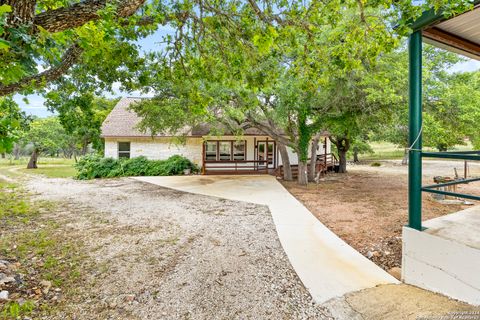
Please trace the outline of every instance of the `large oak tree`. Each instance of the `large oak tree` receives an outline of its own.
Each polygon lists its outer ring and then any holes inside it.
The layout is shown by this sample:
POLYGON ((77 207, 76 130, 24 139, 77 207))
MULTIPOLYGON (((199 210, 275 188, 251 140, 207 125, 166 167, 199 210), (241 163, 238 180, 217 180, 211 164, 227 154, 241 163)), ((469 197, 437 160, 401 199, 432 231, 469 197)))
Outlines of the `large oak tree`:
POLYGON ((74 1, 14 0, 0 0, 0 96, 21 92, 28 93, 42 88, 49 83, 58 79, 76 64, 82 64, 87 68, 100 64, 110 66, 112 71, 139 56, 138 51, 132 42, 152 31, 152 27, 147 23, 153 23, 160 18, 153 9, 157 5, 156 1, 145 4, 145 0, 123 0, 119 1, 99 0, 74 1), (147 16, 145 12, 152 12, 147 16))

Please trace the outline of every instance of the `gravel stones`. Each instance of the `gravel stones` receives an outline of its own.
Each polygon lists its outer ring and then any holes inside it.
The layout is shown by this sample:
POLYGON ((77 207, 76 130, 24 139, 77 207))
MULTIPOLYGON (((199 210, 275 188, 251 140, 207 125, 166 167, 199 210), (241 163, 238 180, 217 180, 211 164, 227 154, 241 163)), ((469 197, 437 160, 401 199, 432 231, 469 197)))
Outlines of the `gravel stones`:
POLYGON ((8 300, 9 296, 9 292, 5 290, 1 290, 3 291, 0 291, 0 301, 4 301, 8 300))
POLYGON ((76 225, 72 224, 71 237, 82 241, 91 258, 99 267, 93 268, 90 277, 90 287, 83 288, 84 299, 80 299, 66 311, 74 319, 153 319, 157 318, 176 319, 332 319, 324 309, 314 302, 294 271, 280 244, 271 215, 266 207, 176 191, 128 179, 113 179, 84 182, 66 179, 37 179, 29 181, 31 190, 40 193, 42 199, 57 201, 68 201, 68 209, 64 212, 75 217, 76 225))

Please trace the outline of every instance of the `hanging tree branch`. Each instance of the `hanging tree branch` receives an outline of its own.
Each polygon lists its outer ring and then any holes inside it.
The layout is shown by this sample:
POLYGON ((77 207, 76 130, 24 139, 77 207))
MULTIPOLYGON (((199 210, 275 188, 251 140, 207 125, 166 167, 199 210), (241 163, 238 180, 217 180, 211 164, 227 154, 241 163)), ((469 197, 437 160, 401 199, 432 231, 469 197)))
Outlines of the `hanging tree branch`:
MULTIPOLYGON (((34 15, 36 4, 36 0, 7 0, 4 2, 12 7, 12 12, 8 15, 7 23, 10 28, 28 26, 31 30, 32 35, 38 32, 40 27, 51 33, 59 32, 79 27, 89 22, 100 19, 98 11, 104 9, 108 2, 105 0, 88 0, 66 7, 50 10, 34 15)), ((83 50, 78 44, 74 44, 66 50, 59 62, 59 63, 44 71, 34 75, 27 76, 14 83, 4 84, 0 84, 0 97, 17 92, 29 86, 37 88, 49 82, 56 80, 68 71, 70 67, 77 63, 81 57, 83 50)), ((117 7, 116 16, 120 18, 125 18, 133 15, 145 2, 145 0, 125 0, 118 3, 117 7)), ((140 21, 143 26, 147 22, 153 23, 153 19, 141 19, 140 21)), ((5 1, 0 0, 0 5, 5 1)))
POLYGON ((26 77, 15 83, 6 85, 0 85, 0 96, 4 96, 21 90, 30 85, 39 86, 43 83, 53 81, 57 79, 65 73, 72 66, 77 62, 81 55, 84 50, 76 44, 75 44, 68 48, 62 57, 60 63, 53 67, 49 69, 32 76, 26 77))

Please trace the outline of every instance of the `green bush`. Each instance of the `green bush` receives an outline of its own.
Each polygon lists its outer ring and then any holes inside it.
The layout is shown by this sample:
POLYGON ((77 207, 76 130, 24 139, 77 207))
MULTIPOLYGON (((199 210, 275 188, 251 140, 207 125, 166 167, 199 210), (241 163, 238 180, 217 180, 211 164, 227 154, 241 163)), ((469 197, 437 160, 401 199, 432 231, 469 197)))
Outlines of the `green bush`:
POLYGON ((76 178, 83 180, 99 178, 108 178, 130 176, 166 176, 183 174, 184 169, 190 169, 193 173, 199 169, 188 159, 179 155, 172 156, 166 160, 149 160, 144 156, 127 159, 123 159, 103 158, 97 155, 88 155, 81 158, 75 166, 78 172, 76 178))
POLYGON ((370 164, 370 166, 375 167, 380 167, 382 164, 379 162, 374 162, 370 164))

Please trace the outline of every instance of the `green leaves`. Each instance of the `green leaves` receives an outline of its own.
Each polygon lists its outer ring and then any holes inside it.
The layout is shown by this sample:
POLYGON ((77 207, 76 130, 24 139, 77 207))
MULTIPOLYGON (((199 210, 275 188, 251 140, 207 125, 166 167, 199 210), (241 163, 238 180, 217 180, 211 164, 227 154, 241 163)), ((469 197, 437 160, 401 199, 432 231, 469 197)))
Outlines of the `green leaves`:
MULTIPOLYGON (((5 4, 1 5, 0 6, 0 37, 5 33, 5 29, 4 27, 5 23, 5 19, 6 13, 10 13, 12 10, 10 6, 5 4)), ((10 42, 4 39, 0 38, 0 54, 3 50, 3 52, 7 51, 10 47, 10 42)))
POLYGON ((49 110, 53 111, 58 114, 58 119, 60 123, 69 137, 69 140, 73 149, 81 152, 85 151, 90 143, 95 150, 103 150, 103 143, 100 137, 102 123, 110 111, 111 111, 118 100, 116 99, 111 100, 96 96, 93 92, 87 90, 83 91, 73 83, 66 81, 61 84, 63 85, 58 86, 56 91, 51 91, 46 95, 47 99, 45 104, 49 110))
POLYGON ((2 4, 4 5, 0 5, 0 16, 5 15, 3 14, 8 13, 12 12, 12 10, 11 6, 10 6, 6 4, 2 4))
POLYGON ((82 13, 76 13, 77 7, 73 2, 64 0, 47 0, 36 2, 35 12, 46 18, 34 24, 29 21, 20 22, 20 17, 8 20, 11 8, 7 6, 0 6, 0 53, 2 64, 0 71, 0 86, 6 91, 1 91, 4 95, 20 91, 30 93, 35 90, 40 91, 68 69, 72 64, 81 63, 82 69, 77 76, 84 77, 89 86, 92 82, 100 89, 108 88, 116 81, 124 79, 128 71, 135 72, 142 63, 142 56, 134 42, 156 31, 156 22, 162 15, 158 0, 148 1, 148 16, 145 20, 142 12, 135 13, 135 8, 142 5, 141 1, 130 0, 120 5, 114 1, 107 1, 105 7, 101 2, 90 2, 83 4, 82 13), (66 54, 74 45, 82 47, 83 59, 78 58, 79 54, 66 54), (57 70, 41 78, 38 65, 45 69, 55 68, 57 70), (35 81, 23 81, 36 75, 35 81), (62 8, 62 14, 58 14, 58 8, 62 8), (123 5, 130 10, 123 11, 123 5), (74 15, 75 19, 67 18, 74 15), (12 84, 19 84, 13 86, 5 87, 12 84), (6 20, 10 21, 7 27, 6 20))
POLYGON ((258 33, 253 36, 253 44, 255 45, 258 50, 260 54, 265 54, 269 52, 274 44, 275 40, 277 39, 279 35, 273 26, 268 26, 264 32, 258 33))
POLYGON ((13 99, 10 97, 6 98, 0 98, 0 152, 10 152, 12 149, 15 142, 21 137, 22 133, 26 128, 30 119, 20 109, 13 99))

